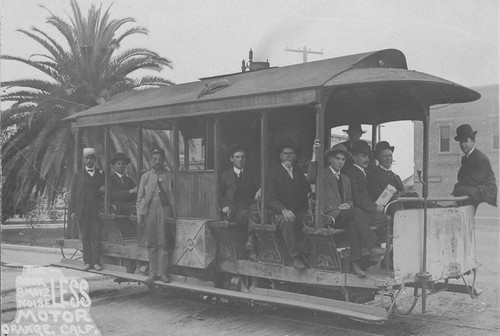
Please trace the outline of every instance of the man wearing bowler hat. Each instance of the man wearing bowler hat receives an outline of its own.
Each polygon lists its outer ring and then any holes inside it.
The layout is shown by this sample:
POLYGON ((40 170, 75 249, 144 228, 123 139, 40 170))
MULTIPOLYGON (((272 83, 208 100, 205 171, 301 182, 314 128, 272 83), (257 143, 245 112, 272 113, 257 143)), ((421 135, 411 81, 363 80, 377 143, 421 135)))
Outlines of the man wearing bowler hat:
POLYGON ((130 159, 126 157, 124 153, 114 153, 110 161, 114 171, 110 176, 110 201, 114 208, 116 214, 125 215, 131 215, 131 208, 135 203, 137 196, 137 187, 131 178, 125 174, 126 166, 130 163, 130 159))
MULTIPOLYGON (((360 277, 367 276, 359 264, 362 257, 362 247, 365 247, 370 253, 370 258, 377 262, 381 256, 385 254, 386 250, 375 245, 377 238, 369 226, 368 216, 364 215, 361 209, 355 208, 352 198, 350 179, 340 171, 348 158, 352 157, 343 144, 337 144, 325 152, 325 158, 329 165, 324 170, 324 180, 322 184, 325 192, 322 201, 322 207, 324 214, 335 218, 335 228, 347 228, 350 246, 350 255, 352 270, 353 273, 360 277)), ((315 183, 317 170, 316 155, 316 150, 320 148, 320 141, 316 139, 313 146, 313 154, 308 172, 308 180, 315 183)))
POLYGON ((393 186, 397 191, 391 200, 401 196, 418 197, 418 194, 414 191, 413 187, 406 187, 404 186, 400 177, 392 171, 393 155, 395 147, 390 145, 387 141, 380 141, 375 148, 375 157, 378 161, 378 165, 372 169, 371 174, 368 174, 368 189, 373 201, 376 201, 389 184, 393 186))
POLYGON ((497 207, 497 190, 496 179, 489 160, 487 156, 475 148, 475 139, 477 132, 473 130, 470 124, 462 124, 456 130, 457 135, 453 139, 459 143, 461 149, 465 155, 461 158, 461 165, 457 177, 458 181, 455 185, 452 194, 455 196, 469 196, 476 209, 479 204, 485 202, 497 207))
POLYGON ((83 153, 83 157, 84 169, 76 173, 74 177, 71 189, 69 207, 69 212, 72 219, 78 227, 82 246, 84 266, 84 270, 88 270, 93 267, 97 271, 103 270, 100 261, 102 247, 101 240, 102 230, 102 226, 99 220, 98 215, 102 200, 102 196, 104 191, 104 175, 102 171, 95 166, 96 160, 96 150, 93 148, 84 148, 83 153))
POLYGON ((137 217, 139 226, 145 226, 146 242, 149 259, 149 275, 146 282, 153 282, 159 277, 163 282, 170 283, 169 268, 169 258, 167 234, 170 234, 167 224, 167 219, 175 217, 173 205, 173 178, 171 172, 166 169, 165 162, 165 154, 162 148, 154 148, 151 152, 152 160, 151 164, 152 168, 143 174, 140 181, 137 198, 137 217))
POLYGON ((388 221, 388 217, 384 213, 384 207, 375 203, 369 193, 368 188, 367 169, 369 165, 370 146, 365 140, 358 140, 352 144, 352 151, 353 165, 345 168, 343 171, 350 179, 351 183, 354 206, 360 208, 370 219, 371 226, 383 227, 387 225, 388 221))
POLYGON ((362 130, 360 123, 356 124, 349 124, 349 125, 347 130, 343 130, 343 132, 347 133, 350 139, 342 143, 341 144, 345 146, 347 150, 347 151, 352 152, 352 147, 353 143, 361 139, 362 134, 366 133, 367 132, 362 130))

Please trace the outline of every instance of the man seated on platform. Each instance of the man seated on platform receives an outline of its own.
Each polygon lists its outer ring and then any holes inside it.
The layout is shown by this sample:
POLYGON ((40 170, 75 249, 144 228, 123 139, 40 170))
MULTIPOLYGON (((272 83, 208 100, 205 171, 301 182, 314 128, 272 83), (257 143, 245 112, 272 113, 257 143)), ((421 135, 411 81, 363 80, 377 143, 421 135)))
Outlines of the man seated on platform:
POLYGON ((455 141, 459 142, 461 149, 465 155, 461 158, 461 166, 457 175, 458 182, 454 185, 453 196, 469 196, 473 205, 477 208, 480 203, 484 202, 497 207, 497 190, 496 179, 489 160, 487 156, 475 148, 475 139, 477 131, 473 131, 469 124, 462 124, 456 130, 455 141))
MULTIPOLYGON (((220 190, 222 211, 225 215, 228 221, 234 222, 240 225, 248 226, 248 219, 250 212, 258 210, 256 203, 260 198, 259 178, 251 172, 245 169, 247 160, 246 151, 242 146, 235 146, 231 149, 229 158, 233 166, 232 168, 223 172, 221 176, 220 190)), ((257 260, 255 241, 255 237, 249 234, 246 246, 250 260, 257 260)))
POLYGON ((138 188, 130 177, 126 176, 125 172, 126 166, 130 163, 130 159, 126 157, 124 153, 115 153, 111 158, 110 162, 113 168, 114 173, 111 174, 110 179, 110 203, 114 206, 116 214, 125 215, 131 215, 131 208, 136 202, 138 188))
MULTIPOLYGON (((375 245, 377 238, 369 226, 368 217, 364 215, 361 209, 354 207, 351 190, 351 184, 350 179, 340 171, 347 160, 351 155, 343 144, 337 144, 325 152, 325 159, 328 163, 328 167, 324 169, 323 183, 324 189, 324 193, 322 201, 322 208, 324 214, 335 218, 335 229, 347 229, 350 246, 350 256, 352 272, 360 277, 367 276, 359 264, 362 257, 362 245, 370 252, 370 259, 377 262, 381 256, 385 254, 386 250, 375 245)), ((316 150, 320 148, 320 141, 316 139, 313 146, 313 153, 308 172, 308 181, 315 182, 317 173, 316 150)))
POLYGON ((370 226, 375 226, 384 230, 388 223, 388 218, 384 213, 384 207, 375 203, 372 199, 368 190, 367 170, 369 163, 370 146, 365 140, 359 140, 353 143, 352 150, 353 165, 342 171, 350 178, 353 198, 354 206, 361 209, 370 219, 370 226))
POLYGON ((305 268, 299 247, 300 243, 304 240, 304 235, 302 231, 303 219, 307 213, 308 207, 308 195, 311 190, 310 185, 300 168, 295 164, 297 159, 297 151, 294 145, 290 144, 279 146, 279 156, 281 163, 270 169, 268 176, 266 196, 266 207, 277 214, 278 227, 281 231, 294 267, 298 269, 305 268))
MULTIPOLYGON (((393 159, 393 154, 395 147, 390 145, 387 141, 380 141, 375 148, 375 157, 379 163, 375 168, 371 170, 367 177, 368 187, 369 192, 373 201, 376 202, 387 187, 391 185, 390 191, 394 195, 383 203, 387 204, 398 197, 419 197, 418 193, 414 190, 413 186, 407 187, 404 186, 400 177, 391 170, 393 159)), ((413 207, 411 204, 406 207, 413 207)))

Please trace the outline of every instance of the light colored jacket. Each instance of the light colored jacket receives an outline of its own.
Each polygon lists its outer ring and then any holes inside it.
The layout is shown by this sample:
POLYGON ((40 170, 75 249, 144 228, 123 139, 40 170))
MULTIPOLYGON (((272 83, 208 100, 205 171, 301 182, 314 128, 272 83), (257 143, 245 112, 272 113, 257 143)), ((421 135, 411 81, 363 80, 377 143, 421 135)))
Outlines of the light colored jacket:
POLYGON ((159 180, 168 197, 168 199, 172 208, 173 217, 176 217, 175 212, 174 202, 173 187, 173 178, 171 172, 164 170, 158 174, 153 168, 142 175, 139 186, 138 190, 137 201, 137 215, 146 215, 148 211, 150 203, 154 195, 159 180))

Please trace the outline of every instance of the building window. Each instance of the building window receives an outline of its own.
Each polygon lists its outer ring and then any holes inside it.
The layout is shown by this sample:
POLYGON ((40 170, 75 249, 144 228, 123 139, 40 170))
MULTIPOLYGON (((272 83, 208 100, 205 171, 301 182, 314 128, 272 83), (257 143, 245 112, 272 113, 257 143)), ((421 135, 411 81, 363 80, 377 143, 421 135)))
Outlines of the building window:
POLYGON ((450 140, 451 126, 449 125, 439 125, 439 140, 440 138, 439 145, 439 152, 450 152, 450 140))
POLYGON ((493 122, 493 149, 499 149, 499 127, 498 122, 493 122))

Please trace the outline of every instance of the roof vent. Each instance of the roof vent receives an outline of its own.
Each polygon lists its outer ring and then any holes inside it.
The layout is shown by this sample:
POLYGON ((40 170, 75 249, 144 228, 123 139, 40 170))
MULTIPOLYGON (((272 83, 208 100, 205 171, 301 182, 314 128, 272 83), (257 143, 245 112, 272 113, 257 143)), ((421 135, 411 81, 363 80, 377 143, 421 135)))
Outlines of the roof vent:
POLYGON ((242 72, 250 71, 254 71, 268 69, 270 68, 270 64, 268 60, 265 61, 267 62, 254 62, 253 59, 253 51, 254 50, 250 49, 249 54, 249 61, 247 64, 243 59, 241 67, 242 72))

